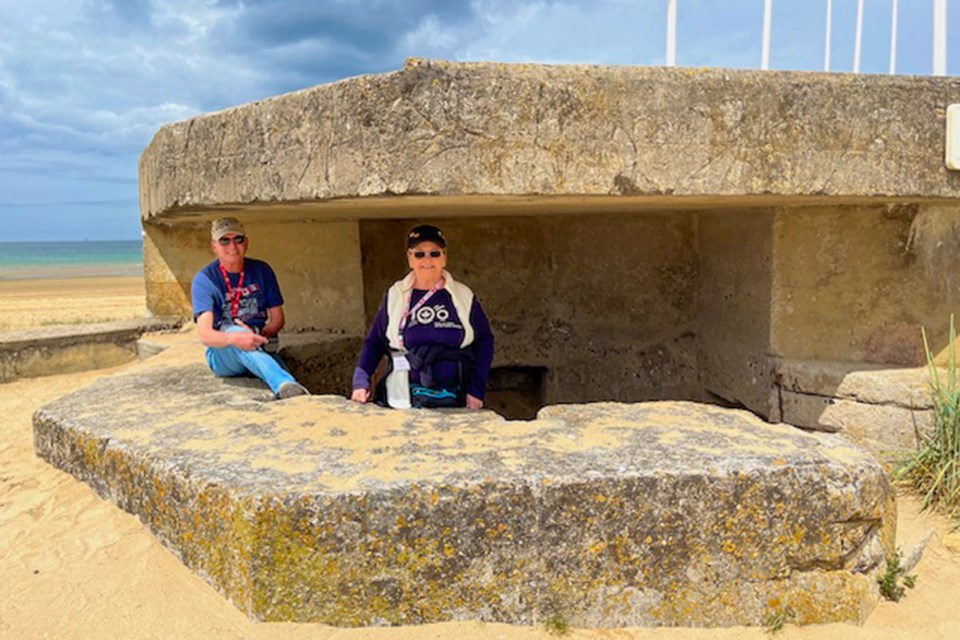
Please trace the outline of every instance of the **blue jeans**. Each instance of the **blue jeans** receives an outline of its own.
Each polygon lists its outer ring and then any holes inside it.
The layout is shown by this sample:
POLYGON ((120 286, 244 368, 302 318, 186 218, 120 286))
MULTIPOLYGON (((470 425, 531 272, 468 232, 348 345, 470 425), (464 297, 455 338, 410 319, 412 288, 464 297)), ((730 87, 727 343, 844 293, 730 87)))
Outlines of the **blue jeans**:
MULTIPOLYGON (((222 377, 230 377, 251 374, 265 382, 276 395, 281 385, 287 382, 296 382, 295 378, 281 365, 278 359, 272 355, 261 350, 246 351, 235 347, 227 347, 219 348, 209 347, 206 352, 208 365, 215 375, 222 377)), ((228 326, 222 330, 226 332, 241 332, 247 330, 238 326, 228 326)))

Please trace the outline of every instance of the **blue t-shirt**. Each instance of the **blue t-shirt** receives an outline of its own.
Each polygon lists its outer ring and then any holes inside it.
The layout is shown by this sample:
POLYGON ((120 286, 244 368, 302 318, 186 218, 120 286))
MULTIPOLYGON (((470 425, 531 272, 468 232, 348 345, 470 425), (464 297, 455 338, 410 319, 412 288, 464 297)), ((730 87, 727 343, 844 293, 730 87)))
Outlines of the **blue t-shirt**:
MULTIPOLYGON (((237 314, 238 319, 252 328, 262 328, 267 322, 267 309, 283 305, 283 300, 276 277, 271 267, 266 262, 248 258, 244 258, 244 277, 237 314)), ((195 275, 191 287, 192 303, 194 320, 204 312, 212 311, 214 316, 213 328, 217 329, 232 324, 232 305, 218 260, 214 260, 195 275)), ((239 283, 240 273, 228 273, 231 288, 236 289, 239 283)))

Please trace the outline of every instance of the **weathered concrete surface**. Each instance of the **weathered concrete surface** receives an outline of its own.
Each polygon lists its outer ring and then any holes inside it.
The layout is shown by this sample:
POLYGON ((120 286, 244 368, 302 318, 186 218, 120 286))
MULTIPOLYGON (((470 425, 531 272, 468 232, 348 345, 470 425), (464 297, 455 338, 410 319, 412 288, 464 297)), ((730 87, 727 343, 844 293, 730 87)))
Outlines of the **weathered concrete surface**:
POLYGON ((770 352, 786 358, 802 360, 845 361, 919 367, 925 363, 920 328, 926 326, 935 352, 946 346, 945 329, 951 314, 958 310, 956 273, 960 270, 959 235, 953 227, 960 219, 960 209, 955 207, 895 206, 872 207, 816 207, 778 211, 773 231, 774 261, 772 271, 770 352), (949 225, 944 233, 919 232, 930 227, 930 220, 942 219, 949 225))
MULTIPOLYGON (((932 406, 929 381, 929 370, 925 367, 900 367, 848 362, 835 362, 791 360, 777 362, 777 372, 781 387, 791 391, 853 400, 867 404, 890 405, 920 410, 930 410, 932 406)), ((945 370, 940 370, 941 375, 946 375, 945 370)))
POLYGON ((776 365, 778 385, 780 419, 790 424, 810 429, 842 433, 876 454, 894 454, 917 448, 921 437, 932 432, 934 425, 928 368, 894 368, 860 363, 809 361, 778 361, 776 365))
POLYGON ((402 71, 352 78, 163 126, 140 158, 141 211, 144 220, 181 213, 202 212, 225 205, 328 202, 327 215, 345 215, 351 199, 383 199, 368 211, 390 207, 390 195, 519 196, 776 196, 950 198, 960 196, 960 178, 943 167, 944 108, 960 94, 960 80, 951 78, 602 66, 460 63, 410 59, 402 71))
POLYGON ((698 218, 696 253, 699 262, 696 317, 697 352, 701 383, 705 390, 728 401, 740 404, 774 421, 778 420, 775 402, 771 402, 772 370, 770 356, 771 310, 771 284, 773 276, 773 255, 772 230, 775 219, 775 211, 763 209, 751 211, 707 213, 698 218))
POLYGON ((507 422, 488 412, 403 412, 356 405, 338 397, 304 397, 278 403, 254 380, 215 380, 202 364, 190 365, 171 348, 128 373, 106 378, 37 412, 34 423, 36 452, 141 518, 172 551, 252 617, 267 620, 320 621, 337 625, 404 624, 456 619, 474 619, 532 624, 557 614, 575 626, 763 624, 770 616, 791 609, 800 623, 864 619, 877 599, 874 569, 894 543, 894 497, 880 465, 863 450, 834 434, 809 434, 786 426, 768 424, 745 412, 687 403, 605 404, 547 407, 534 422, 507 422))
POLYGON ((127 320, 93 324, 52 327, 37 329, 0 332, 0 383, 6 383, 20 378, 33 377, 111 367, 136 359, 138 355, 137 340, 145 332, 175 329, 181 323, 179 318, 154 318, 138 320, 127 320))

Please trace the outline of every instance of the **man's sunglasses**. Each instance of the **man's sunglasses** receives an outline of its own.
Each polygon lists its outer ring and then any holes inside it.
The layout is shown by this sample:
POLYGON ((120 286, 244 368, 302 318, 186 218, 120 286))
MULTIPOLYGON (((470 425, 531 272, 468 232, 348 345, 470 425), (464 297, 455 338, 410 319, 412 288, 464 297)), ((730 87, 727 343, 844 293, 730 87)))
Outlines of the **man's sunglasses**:
POLYGON ((413 256, 417 259, 422 259, 428 256, 432 258, 438 258, 442 256, 443 252, 439 250, 434 250, 429 252, 423 251, 415 251, 411 252, 413 256))
POLYGON ((238 235, 232 238, 226 237, 222 237, 218 239, 219 244, 223 246, 229 246, 232 242, 238 245, 241 245, 245 242, 246 238, 244 235, 238 235))

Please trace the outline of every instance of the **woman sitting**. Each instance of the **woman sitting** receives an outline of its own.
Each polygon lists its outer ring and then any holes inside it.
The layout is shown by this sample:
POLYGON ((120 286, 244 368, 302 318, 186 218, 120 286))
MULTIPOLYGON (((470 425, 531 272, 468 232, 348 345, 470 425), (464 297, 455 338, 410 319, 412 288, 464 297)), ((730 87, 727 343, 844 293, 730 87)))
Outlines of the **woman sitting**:
POLYGON ((373 396, 377 402, 394 408, 466 406, 471 409, 482 408, 494 350, 494 341, 486 315, 471 289, 455 280, 446 270, 446 241, 441 230, 433 225, 422 225, 410 230, 407 239, 407 257, 411 272, 388 289, 367 337, 354 373, 352 400, 365 404, 373 396), (388 372, 373 395, 370 388, 371 377, 385 354, 389 355, 388 372))

